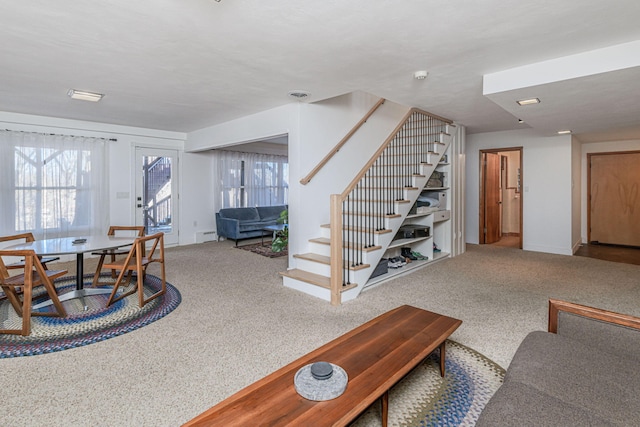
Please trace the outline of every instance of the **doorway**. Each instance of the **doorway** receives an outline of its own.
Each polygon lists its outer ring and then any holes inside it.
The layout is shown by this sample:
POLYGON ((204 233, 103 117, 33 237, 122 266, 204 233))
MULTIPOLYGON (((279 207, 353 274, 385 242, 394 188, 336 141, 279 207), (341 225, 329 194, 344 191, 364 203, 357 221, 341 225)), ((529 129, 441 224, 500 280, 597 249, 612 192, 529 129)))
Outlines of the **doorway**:
POLYGON ((591 153, 587 155, 588 168, 587 181, 589 208, 587 213, 588 233, 588 239, 589 243, 640 247, 640 170, 638 166, 640 162, 640 151, 628 152, 591 153))
POLYGON ((178 152, 174 150, 136 147, 135 162, 136 184, 135 193, 135 219, 136 225, 144 225, 146 234, 154 234, 158 232, 164 232, 164 242, 166 246, 177 245, 179 241, 177 196, 178 192, 177 168, 178 164, 178 152))
POLYGON ((511 148, 480 150, 480 209, 479 240, 480 244, 491 244, 522 249, 522 185, 523 181, 522 166, 522 147, 515 147, 511 148))

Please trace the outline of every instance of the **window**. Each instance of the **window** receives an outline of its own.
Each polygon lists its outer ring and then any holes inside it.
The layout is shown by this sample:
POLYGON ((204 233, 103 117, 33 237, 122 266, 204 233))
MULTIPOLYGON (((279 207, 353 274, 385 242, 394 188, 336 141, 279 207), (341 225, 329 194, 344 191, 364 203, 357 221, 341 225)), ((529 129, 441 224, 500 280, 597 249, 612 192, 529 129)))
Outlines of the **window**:
POLYGON ((283 205, 288 204, 288 162, 286 157, 281 156, 225 151, 220 150, 215 152, 216 163, 216 211, 221 208, 283 205))
POLYGON ((108 219, 106 184, 103 164, 105 157, 105 139, 90 138, 22 132, 2 131, 0 135, 0 164, 2 168, 2 181, 0 189, 2 200, 2 223, 0 224, 3 234, 11 234, 30 230, 40 238, 73 235, 101 233, 104 229, 108 219))

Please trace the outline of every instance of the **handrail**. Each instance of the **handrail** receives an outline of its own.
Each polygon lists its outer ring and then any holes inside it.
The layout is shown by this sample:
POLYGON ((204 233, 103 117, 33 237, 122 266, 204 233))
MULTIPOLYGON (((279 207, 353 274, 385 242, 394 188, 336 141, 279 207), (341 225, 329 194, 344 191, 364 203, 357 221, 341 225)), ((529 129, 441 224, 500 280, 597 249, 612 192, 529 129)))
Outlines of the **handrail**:
POLYGON ((346 143, 368 119, 385 101, 385 99, 381 98, 363 117, 338 143, 311 171, 308 175, 301 179, 300 184, 304 185, 308 184, 311 180, 329 161, 346 143))

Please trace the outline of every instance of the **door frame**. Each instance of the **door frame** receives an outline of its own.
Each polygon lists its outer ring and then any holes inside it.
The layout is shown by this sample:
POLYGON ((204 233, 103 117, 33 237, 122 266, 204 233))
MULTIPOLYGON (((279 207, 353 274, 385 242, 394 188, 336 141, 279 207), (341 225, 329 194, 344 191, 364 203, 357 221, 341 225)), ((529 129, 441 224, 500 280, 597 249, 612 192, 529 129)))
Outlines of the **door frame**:
MULTIPOLYGON (((485 222, 485 203, 486 197, 484 183, 484 174, 483 159, 485 153, 498 153, 512 151, 518 151, 520 154, 520 195, 519 202, 520 206, 519 223, 519 248, 523 249, 523 195, 524 181, 523 158, 523 146, 518 147, 514 147, 496 148, 479 150, 479 244, 485 244, 484 226, 485 222)), ((503 209, 504 204, 502 204, 500 209, 503 209)))

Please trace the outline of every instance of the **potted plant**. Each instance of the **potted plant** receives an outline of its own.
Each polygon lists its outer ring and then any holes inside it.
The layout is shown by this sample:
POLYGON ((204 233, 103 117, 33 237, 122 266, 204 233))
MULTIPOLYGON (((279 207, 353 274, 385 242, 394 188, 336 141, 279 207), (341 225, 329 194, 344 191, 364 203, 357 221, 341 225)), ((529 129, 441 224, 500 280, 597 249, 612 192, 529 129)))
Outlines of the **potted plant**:
POLYGON ((276 232, 276 236, 272 243, 272 248, 271 248, 273 252, 280 252, 287 248, 288 244, 288 209, 286 209, 281 212, 279 217, 277 221, 279 224, 283 224, 284 228, 280 231, 276 232))

